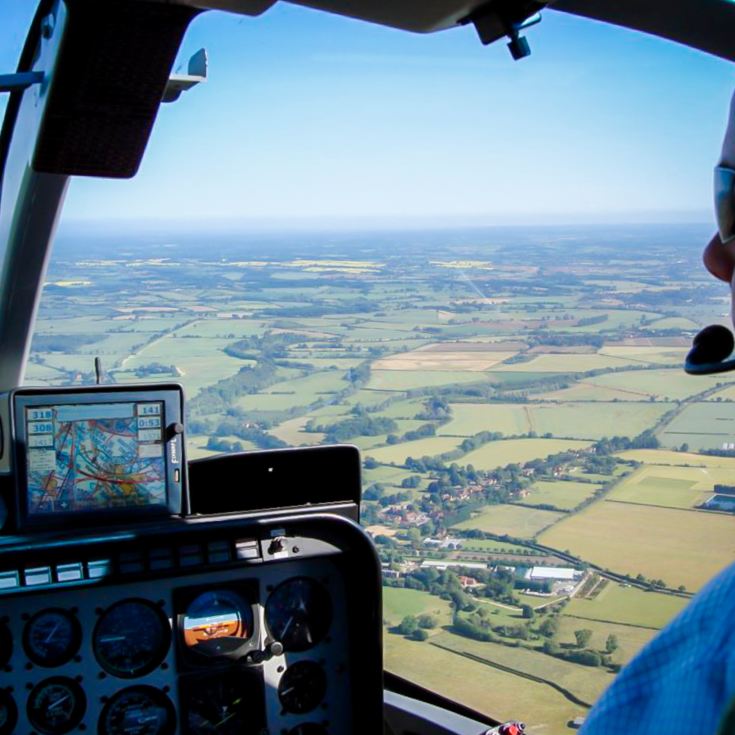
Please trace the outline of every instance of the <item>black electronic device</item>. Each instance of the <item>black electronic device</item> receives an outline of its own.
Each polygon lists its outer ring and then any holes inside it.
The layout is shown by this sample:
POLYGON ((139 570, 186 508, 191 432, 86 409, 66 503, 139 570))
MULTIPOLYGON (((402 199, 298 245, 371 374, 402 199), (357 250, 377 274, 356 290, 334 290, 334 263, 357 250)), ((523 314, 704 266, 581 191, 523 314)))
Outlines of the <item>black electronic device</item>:
POLYGON ((694 338, 693 345, 686 358, 684 368, 687 373, 694 375, 704 375, 713 374, 735 370, 735 358, 731 357, 735 344, 735 339, 731 331, 723 325, 711 325, 701 330, 694 338))
MULTIPOLYGON (((324 505, 343 506, 344 514, 357 521, 361 494, 361 467, 359 450, 350 444, 227 454, 191 461, 189 465, 189 486, 191 513, 204 515, 237 512, 266 511, 276 509, 299 509, 311 505, 315 510, 324 505)), ((331 507, 330 512, 340 512, 339 507, 331 507)))
POLYGON ((183 413, 183 390, 178 383, 141 386, 114 386, 59 388, 20 388, 9 393, 9 425, 4 433, 12 454, 16 530, 59 528, 71 523, 75 526, 128 522, 135 519, 182 515, 188 511, 183 413))

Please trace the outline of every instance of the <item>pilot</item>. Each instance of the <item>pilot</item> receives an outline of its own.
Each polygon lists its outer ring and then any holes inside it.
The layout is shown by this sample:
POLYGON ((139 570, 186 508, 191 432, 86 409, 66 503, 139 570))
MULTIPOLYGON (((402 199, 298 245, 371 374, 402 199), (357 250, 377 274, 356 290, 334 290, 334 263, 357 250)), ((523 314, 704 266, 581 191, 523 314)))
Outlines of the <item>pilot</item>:
MULTIPOLYGON (((622 671, 592 709, 581 731, 581 735, 656 733, 679 735, 696 733, 735 735, 735 563, 708 583, 684 610, 645 647, 622 671)), ((719 163, 715 170, 715 203, 719 231, 705 248, 703 258, 705 266, 713 276, 730 284, 735 321, 735 98, 734 94, 719 163)))
POLYGON ((704 250, 703 259, 705 266, 713 276, 730 284, 733 297, 733 315, 735 319, 735 287, 732 282, 735 269, 735 93, 731 102, 729 117, 720 158, 715 175, 715 206, 718 222, 718 231, 704 250))

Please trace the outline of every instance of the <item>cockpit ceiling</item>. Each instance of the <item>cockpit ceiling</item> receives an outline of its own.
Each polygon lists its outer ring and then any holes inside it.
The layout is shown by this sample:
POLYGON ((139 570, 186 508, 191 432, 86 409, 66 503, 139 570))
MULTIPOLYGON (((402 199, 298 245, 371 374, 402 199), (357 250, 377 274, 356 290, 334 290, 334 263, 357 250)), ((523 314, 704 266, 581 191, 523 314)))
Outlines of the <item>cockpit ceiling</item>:
MULTIPOLYGON (((670 39, 730 60, 735 60, 735 2, 728 0, 553 0, 548 4, 553 9, 599 20, 670 39)), ((427 33, 451 28, 482 8, 491 11, 501 1, 508 6, 507 0, 399 0, 279 0, 413 32, 427 33)), ((172 0, 179 3, 201 8, 211 8, 251 15, 263 13, 275 4, 277 0, 172 0)), ((527 4, 522 0, 517 5, 527 4)))

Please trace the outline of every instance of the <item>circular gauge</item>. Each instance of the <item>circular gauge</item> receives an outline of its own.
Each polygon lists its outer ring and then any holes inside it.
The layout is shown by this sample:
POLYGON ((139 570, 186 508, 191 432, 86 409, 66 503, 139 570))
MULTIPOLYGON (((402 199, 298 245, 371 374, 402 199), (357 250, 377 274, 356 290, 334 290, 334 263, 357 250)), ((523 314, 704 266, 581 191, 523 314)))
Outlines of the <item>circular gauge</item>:
POLYGON ((265 614, 269 630, 272 636, 283 645, 285 651, 298 652, 307 650, 321 641, 328 631, 332 616, 332 607, 329 595, 323 586, 306 577, 296 577, 283 583, 276 588, 267 600, 265 614))
POLYGON ((174 708, 166 694, 150 686, 133 686, 118 692, 107 702, 100 715, 98 727, 99 735, 173 735, 176 725, 176 717, 174 708))
POLYGON ((5 622, 0 621, 0 668, 7 666, 12 655, 13 647, 13 641, 11 633, 5 622))
POLYGON ((11 694, 6 690, 0 690, 0 735, 10 735, 13 731, 17 722, 17 708, 11 694))
POLYGON ((81 723, 86 707, 86 698, 82 689, 74 680, 64 677, 52 677, 41 682, 33 688, 29 696, 27 706, 27 715, 32 727, 42 733, 49 735, 62 735, 74 729, 81 723))
POLYGON ((170 628, 168 620, 160 609, 146 600, 129 599, 115 604, 103 613, 94 629, 93 638, 93 649, 99 665, 110 674, 122 678, 134 678, 148 673, 161 664, 167 653, 170 643, 170 628))
POLYGON ((253 702, 262 700, 262 693, 259 694, 252 678, 232 673, 228 673, 201 680, 192 681, 186 696, 187 709, 185 724, 185 732, 189 735, 236 735, 240 733, 261 732, 255 720, 256 716, 253 702))
POLYGON ((297 714, 302 714, 313 710, 322 700, 326 692, 326 678, 323 668, 319 665, 310 661, 302 661, 294 664, 287 669, 279 682, 278 691, 279 698, 284 709, 289 712, 297 714))
POLYGON ((45 667, 53 667, 65 664, 75 655, 79 648, 82 634, 80 625, 76 617, 68 611, 58 608, 44 610, 34 615, 27 623, 23 635, 23 645, 28 658, 35 664, 45 667))
POLYGON ((288 732, 288 735, 327 735, 327 731, 322 725, 313 723, 305 723, 295 727, 288 732))
POLYGON ((202 593, 190 603, 183 617, 182 624, 184 643, 191 650, 210 656, 226 655, 236 651, 253 635, 254 623, 252 608, 236 593, 226 590, 213 590, 202 593))

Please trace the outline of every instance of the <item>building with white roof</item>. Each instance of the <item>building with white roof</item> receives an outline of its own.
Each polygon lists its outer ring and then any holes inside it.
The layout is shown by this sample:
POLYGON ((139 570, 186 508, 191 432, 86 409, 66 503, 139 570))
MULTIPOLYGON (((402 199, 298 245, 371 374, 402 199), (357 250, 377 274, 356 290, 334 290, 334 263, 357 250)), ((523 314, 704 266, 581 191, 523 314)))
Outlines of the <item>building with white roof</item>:
POLYGON ((582 573, 572 568, 556 567, 535 566, 528 570, 525 575, 525 579, 536 581, 573 581, 580 577, 582 573))

